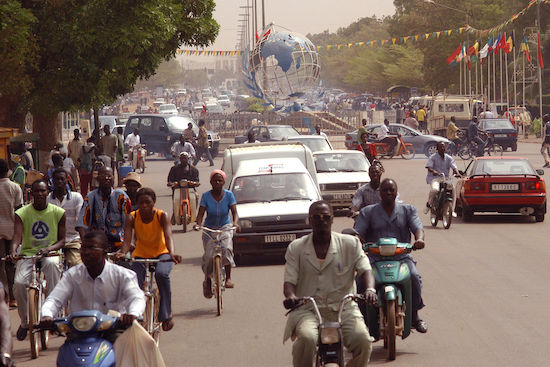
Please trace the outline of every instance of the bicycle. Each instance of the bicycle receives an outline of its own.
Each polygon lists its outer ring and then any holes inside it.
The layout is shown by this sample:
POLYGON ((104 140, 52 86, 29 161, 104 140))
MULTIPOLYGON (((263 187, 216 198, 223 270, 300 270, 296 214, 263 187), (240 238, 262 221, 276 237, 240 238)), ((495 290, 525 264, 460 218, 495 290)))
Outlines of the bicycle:
MULTIPOLYGON (((31 280, 27 287, 27 311, 28 331, 31 349, 31 356, 33 360, 39 357, 39 341, 36 334, 40 333, 40 346, 42 350, 46 350, 48 348, 49 336, 49 330, 43 330, 39 327, 40 317, 40 311, 45 299, 44 289, 47 285, 44 276, 41 271, 41 267, 40 260, 44 257, 48 257, 61 256, 56 252, 45 254, 44 255, 18 256, 16 260, 32 260, 31 280)), ((1 260, 9 260, 9 257, 5 257, 1 260)))
MULTIPOLYGON (((482 132, 479 134, 486 139, 481 140, 484 140, 486 144, 483 150, 483 155, 487 154, 489 156, 503 156, 503 151, 502 147, 498 144, 494 143, 494 139, 482 132)), ((463 160, 468 160, 478 155, 478 144, 474 141, 470 140, 460 148, 457 153, 463 160)))
MULTIPOLYGON (((128 259, 116 260, 132 263, 141 263, 145 265, 146 269, 145 278, 143 284, 143 290, 146 301, 145 312, 144 312, 142 324, 151 337, 153 338, 158 347, 160 343, 160 335, 162 322, 158 320, 159 307, 160 303, 160 295, 157 287, 155 287, 153 280, 153 275, 156 270, 156 264, 163 262, 173 262, 172 258, 163 260, 155 258, 130 258, 128 259)), ((109 257, 114 258, 114 253, 109 253, 109 257)))
POLYGON ((198 231, 201 229, 216 245, 214 249, 213 262, 213 270, 210 276, 211 280, 212 292, 215 296, 217 301, 217 316, 221 316, 223 305, 223 297, 222 293, 225 289, 226 276, 223 262, 223 258, 226 250, 222 245, 221 235, 232 231, 236 229, 236 227, 229 227, 225 229, 216 230, 203 226, 194 225, 194 229, 198 231), (215 234, 215 238, 209 234, 209 232, 215 234))

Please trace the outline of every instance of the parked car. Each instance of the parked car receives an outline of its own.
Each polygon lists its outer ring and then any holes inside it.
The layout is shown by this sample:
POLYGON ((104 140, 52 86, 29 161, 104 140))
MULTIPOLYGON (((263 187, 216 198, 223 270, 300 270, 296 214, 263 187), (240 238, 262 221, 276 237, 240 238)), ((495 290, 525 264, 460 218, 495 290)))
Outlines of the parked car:
POLYGON ((165 114, 178 115, 178 111, 176 106, 173 104, 162 104, 164 105, 160 105, 158 110, 159 112, 159 114, 165 114))
POLYGON ((207 109, 206 112, 211 114, 212 113, 223 113, 223 108, 220 104, 216 103, 207 103, 206 106, 207 109))
POLYGON ((249 129, 244 136, 235 136, 235 143, 238 144, 244 143, 247 139, 248 133, 252 131, 255 135, 255 139, 261 142, 270 141, 280 141, 291 136, 300 136, 299 132, 290 125, 257 125, 249 128, 249 129))
POLYGON ((231 103, 229 97, 226 95, 220 95, 217 100, 217 103, 222 106, 229 107, 231 103))
MULTIPOLYGON (((192 123, 195 134, 198 134, 199 129, 198 126, 192 118, 188 116, 165 115, 153 114, 144 114, 140 115, 131 115, 128 119, 124 132, 124 137, 133 132, 136 127, 139 128, 140 133, 141 143, 146 145, 147 151, 152 154, 155 153, 160 153, 166 156, 170 156, 170 148, 188 126, 188 123, 192 123)), ((212 157, 215 157, 219 151, 220 138, 218 134, 208 130, 208 137, 210 144, 212 157)))
POLYGON ((546 196, 545 183, 542 177, 544 170, 535 170, 526 158, 516 157, 501 156, 497 157, 478 157, 471 161, 464 173, 462 178, 458 180, 456 187, 457 198, 456 203, 456 212, 466 221, 472 220, 474 213, 479 212, 517 213, 534 216, 537 222, 544 221, 546 210, 546 196))
MULTIPOLYGON (((402 138, 405 143, 413 144, 413 147, 416 153, 423 152, 428 157, 437 151, 436 144, 441 141, 447 145, 451 143, 449 140, 441 136, 424 134, 416 130, 402 124, 390 124, 389 126, 390 134, 401 134, 402 138)), ((357 134, 358 130, 346 134, 345 144, 348 149, 355 149, 357 134)), ((378 128, 382 125, 379 124, 375 125, 367 125, 366 130, 372 135, 369 141, 375 141, 378 128)))
POLYGON ((289 141, 298 141, 302 143, 308 147, 312 152, 323 151, 330 151, 334 149, 331 144, 326 137, 318 135, 299 135, 297 136, 290 136, 286 139, 289 141))
POLYGON ((495 143, 501 145, 504 151, 505 150, 510 147, 512 151, 517 151, 517 140, 518 136, 517 131, 509 120, 505 118, 501 119, 483 119, 479 120, 478 128, 482 130, 488 134, 488 136, 493 138, 495 143))
POLYGON ((351 205, 352 199, 357 189, 366 183, 370 182, 369 170, 370 164, 366 157, 362 152, 351 150, 334 150, 326 152, 317 152, 313 153, 320 190, 323 199, 329 201, 334 209, 348 209, 351 205))

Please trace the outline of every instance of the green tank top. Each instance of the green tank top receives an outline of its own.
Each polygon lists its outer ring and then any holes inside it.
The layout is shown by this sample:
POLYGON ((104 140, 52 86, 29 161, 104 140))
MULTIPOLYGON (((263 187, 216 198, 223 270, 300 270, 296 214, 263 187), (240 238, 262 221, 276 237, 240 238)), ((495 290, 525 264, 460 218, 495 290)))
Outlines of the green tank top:
POLYGON ((21 249, 21 255, 31 256, 36 254, 39 249, 49 246, 56 242, 58 237, 58 224, 65 211, 65 210, 53 204, 49 204, 44 210, 40 211, 36 210, 31 203, 18 209, 15 213, 22 220, 23 226, 23 231, 21 249))

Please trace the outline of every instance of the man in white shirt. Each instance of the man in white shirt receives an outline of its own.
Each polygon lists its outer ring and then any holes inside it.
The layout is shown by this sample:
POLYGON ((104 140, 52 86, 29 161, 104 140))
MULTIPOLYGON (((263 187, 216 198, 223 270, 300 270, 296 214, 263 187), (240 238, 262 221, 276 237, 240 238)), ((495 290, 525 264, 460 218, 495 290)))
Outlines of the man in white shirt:
POLYGON ((384 120, 384 124, 381 125, 378 130, 377 135, 377 141, 380 143, 385 143, 389 145, 390 147, 388 151, 388 152, 392 152, 394 151, 397 144, 397 140, 395 136, 390 136, 389 133, 389 120, 385 119, 384 120))
POLYGON ((48 195, 47 202, 65 209, 66 221, 66 229, 65 244, 63 251, 65 255, 65 259, 69 267, 77 265, 81 263, 80 254, 81 240, 78 232, 75 227, 83 202, 83 198, 80 193, 67 190, 67 172, 63 169, 57 169, 52 173, 53 181, 53 191, 48 195))
POLYGON ((132 134, 129 134, 126 138, 124 143, 129 146, 128 154, 128 158, 131 163, 133 158, 132 154, 133 152, 132 148, 137 145, 141 144, 140 139, 139 133, 139 129, 135 128, 132 134))
POLYGON ((144 295, 138 284, 136 274, 132 271, 106 261, 106 256, 109 246, 105 233, 100 231, 87 232, 83 237, 81 250, 82 264, 75 266, 64 273, 61 279, 42 306, 41 321, 42 326, 51 326, 62 306, 68 303, 70 307, 69 313, 82 310, 96 310, 106 314, 109 310, 121 312, 121 321, 123 325, 130 326, 135 319, 142 315, 145 309, 145 300, 144 295))
POLYGON ((183 135, 180 135, 179 141, 177 141, 173 144, 171 148, 171 152, 172 156, 176 159, 176 164, 180 163, 179 162, 179 158, 182 152, 186 152, 190 155, 192 159, 194 159, 196 154, 195 150, 192 144, 186 141, 185 140, 183 135))
MULTIPOLYGON (((9 254, 10 244, 14 233, 15 215, 15 211, 23 205, 23 199, 21 187, 16 183, 11 181, 8 177, 8 164, 6 160, 0 158, 0 256, 3 257, 9 254)), ((11 262, 7 260, 4 264, 6 274, 7 286, 10 307, 17 307, 17 303, 14 296, 13 287, 15 272, 15 265, 11 262)))

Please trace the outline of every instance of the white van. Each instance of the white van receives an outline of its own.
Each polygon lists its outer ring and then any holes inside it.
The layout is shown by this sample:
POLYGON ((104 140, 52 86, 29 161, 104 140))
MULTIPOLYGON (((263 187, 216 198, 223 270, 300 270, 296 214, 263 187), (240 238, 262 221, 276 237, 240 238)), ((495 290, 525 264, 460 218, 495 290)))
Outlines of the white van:
POLYGON ((235 234, 233 238, 234 255, 237 262, 241 261, 243 256, 272 254, 283 255, 289 243, 295 239, 311 233, 308 217, 309 208, 312 203, 321 199, 317 183, 312 176, 309 167, 315 172, 311 150, 301 144, 251 144, 229 147, 225 152, 223 168, 227 175, 226 183, 235 196, 237 203, 237 211, 240 220, 241 232, 235 234), (307 162, 308 168, 303 164, 307 162))

